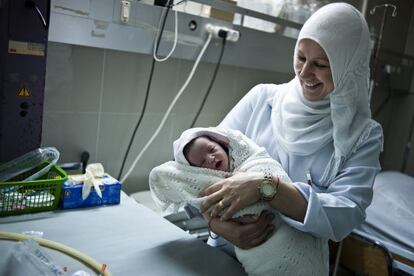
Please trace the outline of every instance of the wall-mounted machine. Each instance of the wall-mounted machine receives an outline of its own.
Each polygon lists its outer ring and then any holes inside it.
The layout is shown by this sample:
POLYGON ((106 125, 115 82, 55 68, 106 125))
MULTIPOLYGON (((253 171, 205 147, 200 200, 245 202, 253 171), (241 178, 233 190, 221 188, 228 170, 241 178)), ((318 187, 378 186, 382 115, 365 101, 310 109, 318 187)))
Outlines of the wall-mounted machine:
POLYGON ((41 140, 46 63, 46 53, 48 37, 48 25, 50 10, 50 0, 0 0, 0 162, 7 161, 13 158, 40 146, 41 140))

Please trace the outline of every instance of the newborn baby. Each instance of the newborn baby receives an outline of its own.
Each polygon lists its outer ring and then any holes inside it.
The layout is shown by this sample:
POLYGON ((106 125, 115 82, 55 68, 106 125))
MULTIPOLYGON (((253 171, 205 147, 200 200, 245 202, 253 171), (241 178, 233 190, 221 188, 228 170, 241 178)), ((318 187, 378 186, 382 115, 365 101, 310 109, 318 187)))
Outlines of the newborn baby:
POLYGON ((184 155, 186 159, 191 166, 201 167, 206 168, 224 171, 228 171, 229 167, 229 159, 227 151, 217 142, 207 136, 201 136, 194 139, 184 147, 184 155))
MULTIPOLYGON (((291 181, 280 165, 270 157, 264 148, 260 147, 238 131, 228 129, 210 128, 193 128, 185 131, 178 140, 174 141, 174 153, 175 161, 169 161, 153 169, 150 174, 150 186, 154 200, 167 213, 177 212, 183 205, 190 204, 198 209, 203 199, 198 197, 199 193, 207 187, 227 177, 232 173, 253 171, 270 172, 284 181, 291 181)), ((271 209, 276 216, 274 222, 276 231, 265 243, 251 249, 245 250, 235 247, 235 252, 238 259, 242 264, 248 275, 328 275, 327 256, 323 256, 322 240, 316 238, 311 235, 295 229, 285 223, 279 213, 274 210, 263 201, 244 208, 234 215, 233 219, 238 219, 246 215, 258 215, 265 209, 271 209)))

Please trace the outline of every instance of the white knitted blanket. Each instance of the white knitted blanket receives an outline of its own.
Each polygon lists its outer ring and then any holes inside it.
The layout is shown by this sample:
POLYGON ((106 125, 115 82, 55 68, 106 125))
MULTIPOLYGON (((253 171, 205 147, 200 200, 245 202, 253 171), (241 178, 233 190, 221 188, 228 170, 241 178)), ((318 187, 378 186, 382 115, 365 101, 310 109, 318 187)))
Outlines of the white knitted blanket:
MULTIPOLYGON (((244 250, 236 247, 235 251, 238 259, 242 264, 249 275, 328 275, 328 264, 323 263, 323 241, 289 226, 282 221, 279 214, 275 213, 276 217, 274 221, 276 228, 275 232, 270 239, 261 245, 248 250, 244 250)), ((150 188, 155 202, 161 207, 165 214, 177 212, 183 205, 190 204, 198 209, 203 198, 198 197, 199 193, 205 188, 228 176, 230 173, 209 169, 190 166, 173 161, 169 161, 153 169, 150 174, 150 188)), ((272 159, 263 148, 258 146, 238 131, 226 130, 230 141, 229 146, 229 154, 232 159, 231 166, 233 172, 268 171, 277 176, 284 181, 290 182, 289 178, 279 163, 272 159)), ((234 218, 246 215, 259 215, 265 208, 270 209, 265 203, 260 202, 239 211, 234 218)))

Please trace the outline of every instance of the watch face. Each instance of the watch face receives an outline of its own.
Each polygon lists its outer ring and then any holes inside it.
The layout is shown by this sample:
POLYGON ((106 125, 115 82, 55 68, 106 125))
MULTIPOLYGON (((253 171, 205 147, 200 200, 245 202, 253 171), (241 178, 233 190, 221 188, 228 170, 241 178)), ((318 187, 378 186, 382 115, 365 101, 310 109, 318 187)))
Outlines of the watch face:
POLYGON ((272 196, 275 190, 274 186, 272 184, 268 183, 267 183, 263 185, 263 194, 266 196, 272 196))
POLYGON ((277 192, 276 188, 271 181, 264 181, 263 183, 262 181, 260 192, 261 190, 262 199, 266 201, 269 201, 273 199, 277 192))

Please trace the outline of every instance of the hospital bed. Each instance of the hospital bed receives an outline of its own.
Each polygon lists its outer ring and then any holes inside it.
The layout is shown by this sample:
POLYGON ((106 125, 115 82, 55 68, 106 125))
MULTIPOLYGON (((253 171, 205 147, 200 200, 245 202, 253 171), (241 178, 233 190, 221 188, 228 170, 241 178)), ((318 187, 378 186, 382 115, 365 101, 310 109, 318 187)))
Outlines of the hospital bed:
POLYGON ((341 242, 338 258, 340 265, 358 274, 369 275, 414 275, 414 177, 395 171, 385 171, 378 174, 374 183, 374 194, 372 203, 367 209, 367 217, 365 222, 350 235, 341 242))

